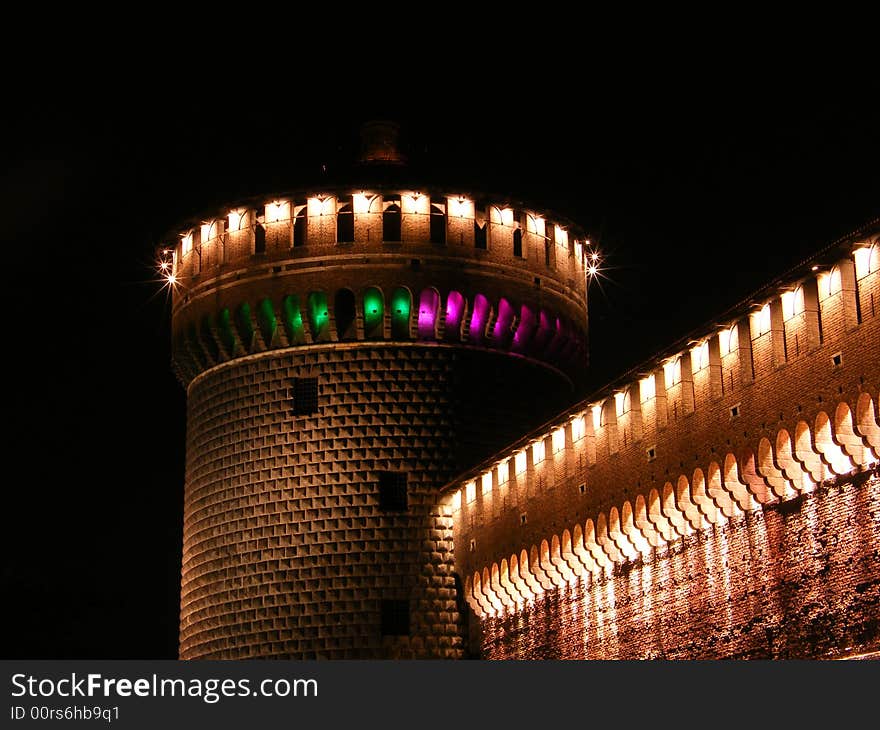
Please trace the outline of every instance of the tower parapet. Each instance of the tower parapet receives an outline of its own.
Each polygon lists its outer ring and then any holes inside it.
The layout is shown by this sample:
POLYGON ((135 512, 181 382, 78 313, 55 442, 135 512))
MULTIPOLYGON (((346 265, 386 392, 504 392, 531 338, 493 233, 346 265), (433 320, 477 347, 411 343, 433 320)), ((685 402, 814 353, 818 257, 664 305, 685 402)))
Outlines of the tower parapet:
POLYGON ((182 658, 314 657, 458 657, 464 655, 467 607, 452 561, 452 513, 437 497, 440 485, 562 407, 582 380, 586 357, 586 235, 571 222, 520 203, 454 191, 382 185, 291 192, 233 204, 183 225, 169 255, 175 281, 172 328, 174 369, 189 395, 180 653, 182 658))
POLYGON ((174 363, 180 379, 186 384, 201 371, 220 362, 269 349, 346 341, 409 341, 445 343, 504 351, 546 363, 576 382, 581 381, 586 358, 586 236, 570 222, 507 201, 490 203, 473 195, 376 189, 280 195, 260 204, 250 202, 219 211, 186 228, 173 248, 173 274, 179 285, 174 292, 174 363))

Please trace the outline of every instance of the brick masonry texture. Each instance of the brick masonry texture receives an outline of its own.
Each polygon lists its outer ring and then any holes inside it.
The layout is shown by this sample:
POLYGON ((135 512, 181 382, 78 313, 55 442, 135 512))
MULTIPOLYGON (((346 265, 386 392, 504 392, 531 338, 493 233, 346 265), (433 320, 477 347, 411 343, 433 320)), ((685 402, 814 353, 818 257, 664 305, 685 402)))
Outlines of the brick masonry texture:
POLYGON ((484 654, 489 657, 814 656, 868 648, 877 644, 878 525, 876 472, 880 450, 878 404, 880 319, 873 304, 880 290, 880 264, 861 237, 848 243, 850 256, 813 269, 752 303, 753 313, 709 328, 704 342, 641 367, 633 382, 616 383, 461 476, 447 488, 453 510, 457 569, 465 576, 467 600, 482 621, 484 654), (748 634, 755 625, 767 630, 767 641, 733 641, 727 634, 748 634), (809 637, 832 624, 827 641, 809 637), (653 375, 655 386, 642 391, 641 379, 653 375), (734 616, 722 625, 709 619, 718 615, 734 616), (754 580, 764 581, 761 595, 753 593, 754 580))
POLYGON ((379 345, 339 344, 267 353, 222 364, 195 380, 189 388, 180 658, 443 658, 463 655, 461 601, 453 572, 451 511, 437 499, 437 489, 461 468, 474 463, 515 436, 522 424, 548 410, 538 395, 560 389, 558 375, 501 353, 470 351, 436 345, 379 345), (402 513, 384 512, 378 506, 378 471, 407 472, 409 509, 402 513), (380 605, 384 599, 409 600, 412 632, 406 637, 380 636, 380 605), (293 415, 291 392, 294 377, 318 377, 320 410, 312 415, 293 415), (536 384, 535 397, 513 402, 505 393, 524 378, 536 384), (474 383, 473 372, 492 372, 493 378, 474 383))
POLYGON ((551 592, 518 611, 481 622, 483 657, 491 659, 606 659, 829 658, 880 647, 880 477, 832 485, 788 503, 750 513, 726 525, 701 532, 673 544, 644 559, 618 566, 611 577, 590 578, 551 592))

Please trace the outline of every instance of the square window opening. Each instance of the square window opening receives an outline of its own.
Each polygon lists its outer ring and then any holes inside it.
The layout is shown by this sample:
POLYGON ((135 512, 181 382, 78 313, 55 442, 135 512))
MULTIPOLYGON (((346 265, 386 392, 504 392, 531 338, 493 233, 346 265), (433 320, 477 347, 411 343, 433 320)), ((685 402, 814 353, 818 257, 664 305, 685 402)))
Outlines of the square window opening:
POLYGON ((410 632, 410 608, 408 600, 384 599, 381 603, 381 632, 382 636, 408 636, 410 632))
POLYGON ((408 507, 407 478, 407 474, 399 472, 379 472, 379 508, 386 511, 406 511, 408 507))
POLYGON ((293 379, 293 413, 296 415, 305 415, 312 414, 318 411, 318 379, 315 377, 293 379))

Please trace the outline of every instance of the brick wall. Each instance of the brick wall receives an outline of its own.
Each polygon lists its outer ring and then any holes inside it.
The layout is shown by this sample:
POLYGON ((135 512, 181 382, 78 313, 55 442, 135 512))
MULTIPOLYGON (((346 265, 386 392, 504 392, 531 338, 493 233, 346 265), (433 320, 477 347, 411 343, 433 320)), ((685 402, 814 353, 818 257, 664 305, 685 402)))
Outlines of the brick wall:
POLYGON ((623 659, 814 658, 842 656, 880 648, 880 477, 843 482, 795 500, 748 514, 724 526, 693 534, 644 558, 618 567, 611 576, 588 577, 562 589, 555 589, 517 611, 482 621, 480 643, 484 659, 623 659))
POLYGON ((551 409, 558 375, 505 355, 433 346, 335 344, 245 357, 214 368, 189 386, 180 658, 291 657, 295 658, 452 657, 462 656, 460 601, 452 568, 452 512, 437 500, 437 490, 454 472, 481 459, 551 409), (402 471, 408 475, 408 510, 392 513, 378 506, 379 471, 402 471), (410 608, 411 624, 408 636, 381 636, 381 601, 402 599, 410 608), (294 415, 291 389, 296 377, 318 377, 320 410, 311 415, 294 415), (535 385, 535 396, 512 402, 501 394, 524 378, 535 385), (472 377, 481 371, 494 373, 484 383, 472 377))
MULTIPOLYGON (((829 484, 862 478, 876 467, 880 453, 878 406, 880 320, 869 306, 878 291, 877 264, 867 264, 861 236, 821 266, 805 263, 802 274, 736 309, 730 318, 708 326, 682 349, 665 353, 588 399, 456 479, 446 490, 453 508, 456 567, 465 577, 469 604, 486 623, 488 655, 520 652, 491 627, 512 629, 530 617, 547 625, 536 652, 577 656, 577 651, 548 637, 569 631, 568 621, 584 621, 582 613, 605 608, 585 609, 582 585, 601 585, 618 598, 627 586, 606 576, 648 570, 652 595, 642 593, 643 613, 630 615, 622 626, 627 655, 658 655, 643 648, 652 634, 648 626, 671 600, 658 575, 675 564, 666 559, 681 552, 693 577, 677 584, 695 600, 720 611, 723 603, 705 593, 711 581, 723 581, 733 593, 751 590, 742 573, 695 568, 693 543, 737 545, 738 555, 757 539, 754 525, 765 525, 782 539, 785 529, 802 536, 802 525, 773 522, 803 505, 821 505, 819 531, 824 536, 841 535, 835 515, 857 519, 827 493, 829 484), (632 637, 639 620, 647 634, 632 637)), ((862 595, 865 583, 880 578, 876 561, 877 523, 869 519, 826 559, 846 555, 862 567, 825 586, 837 596, 820 611, 824 620, 841 622, 840 636, 860 633, 861 613, 875 599, 862 595)), ((789 596, 796 611, 809 604, 810 586, 787 586, 801 568, 803 543, 792 537, 779 557, 752 551, 747 559, 755 576, 765 569, 783 576, 777 593, 789 596)), ((699 611, 684 623, 694 643, 674 642, 680 655, 710 653, 702 643, 715 635, 711 626, 702 637, 699 611)), ((794 635, 788 611, 766 619, 769 630, 794 635)), ((748 600, 737 603, 742 625, 763 620, 760 604, 748 619, 748 600)), ((770 652, 821 651, 794 640, 793 647, 770 652)), ((876 514, 875 497, 861 507, 876 514)), ((814 562, 822 557, 822 545, 812 550, 814 562)), ((761 651, 750 645, 729 654, 761 651)), ((615 654, 605 645, 599 655, 615 654)))

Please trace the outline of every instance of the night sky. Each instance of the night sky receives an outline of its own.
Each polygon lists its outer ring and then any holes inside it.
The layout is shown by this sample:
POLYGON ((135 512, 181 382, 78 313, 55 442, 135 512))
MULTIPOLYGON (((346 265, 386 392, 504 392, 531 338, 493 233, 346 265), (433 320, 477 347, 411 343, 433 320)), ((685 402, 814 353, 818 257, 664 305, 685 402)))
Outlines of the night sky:
POLYGON ((233 197, 313 183, 338 172, 356 154, 358 125, 369 118, 392 117, 403 124, 405 145, 414 166, 460 182, 462 187, 515 195, 558 210, 589 230, 605 256, 605 280, 589 292, 591 381, 597 387, 724 310, 824 245, 880 214, 878 86, 845 86, 837 78, 794 81, 786 75, 715 78, 712 84, 659 75, 595 85, 574 72, 565 82, 532 98, 518 84, 476 86, 465 96, 397 84, 394 101, 330 105, 277 103, 277 94, 293 94, 293 87, 253 95, 225 92, 175 95, 153 86, 137 94, 45 94, 21 104, 5 118, 0 167, 3 248, 8 273, 3 288, 5 413, 2 590, 7 615, 0 654, 3 658, 176 658, 185 431, 185 394, 170 372, 170 305, 154 278, 153 254, 162 233, 190 214, 233 197))

